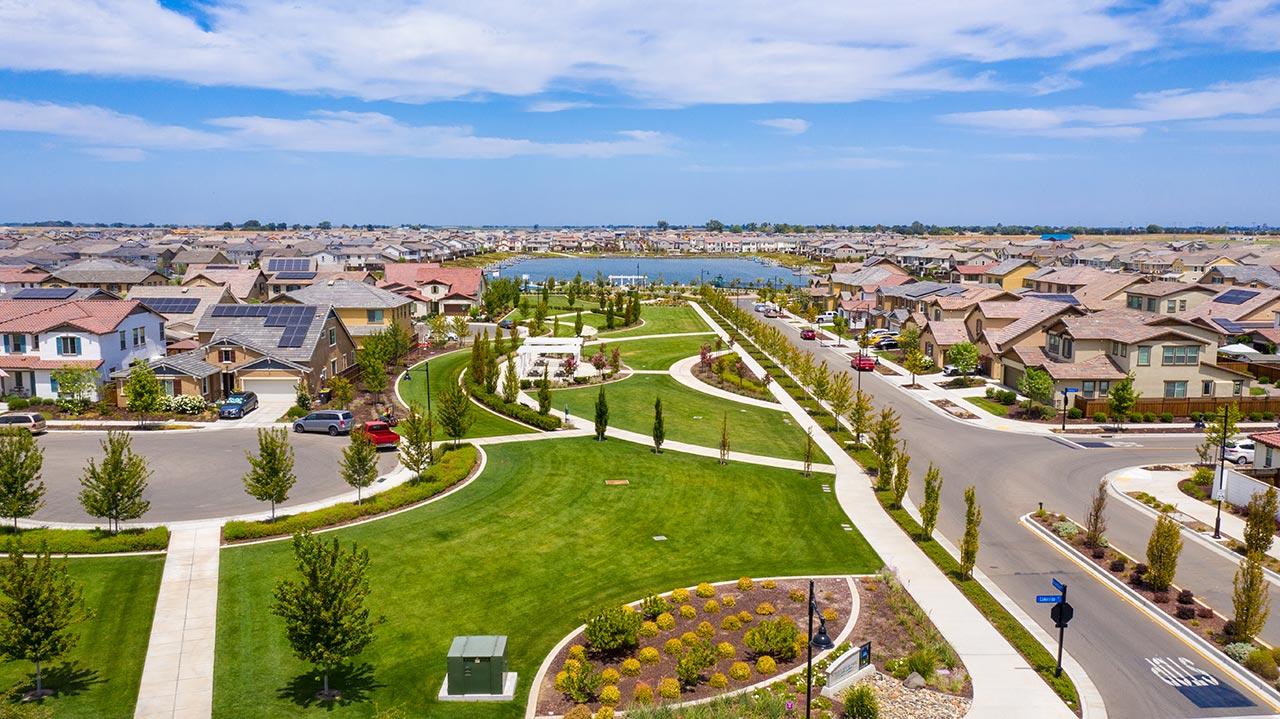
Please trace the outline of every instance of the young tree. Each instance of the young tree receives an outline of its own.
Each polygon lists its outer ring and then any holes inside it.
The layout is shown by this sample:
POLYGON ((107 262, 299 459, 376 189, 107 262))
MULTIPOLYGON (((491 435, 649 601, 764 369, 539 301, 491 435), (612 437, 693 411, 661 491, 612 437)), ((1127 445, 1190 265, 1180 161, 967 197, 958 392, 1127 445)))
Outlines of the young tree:
POLYGON ((329 674, 334 667, 360 654, 374 638, 374 627, 386 620, 381 617, 373 618, 365 604, 370 591, 367 575, 370 555, 353 544, 349 551, 343 551, 335 537, 329 544, 305 531, 293 537, 293 547, 297 577, 281 579, 275 586, 273 613, 283 619, 288 639, 297 658, 319 667, 323 675, 323 689, 317 696, 326 701, 336 699, 340 694, 329 687, 329 674))
POLYGON ((920 349, 921 330, 914 323, 906 326, 900 330, 898 344, 900 349, 904 352, 908 352, 920 349))
POLYGON ((552 406, 551 384, 548 373, 548 369, 544 368, 543 376, 538 382, 538 390, 536 399, 538 404, 538 413, 545 416, 550 413, 552 406))
POLYGON ((145 427, 147 415, 156 413, 161 409, 164 395, 164 388, 153 371, 145 361, 135 360, 131 367, 129 375, 125 382, 123 389, 127 401, 126 406, 127 410, 139 415, 139 424, 145 427))
POLYGON ((43 506, 45 486, 41 479, 41 472, 43 461, 43 450, 30 433, 22 429, 8 428, 0 430, 0 516, 12 518, 15 531, 18 519, 31 516, 43 506))
POLYGON ((483 386, 486 393, 491 395, 496 393, 498 385, 499 375, 498 356, 486 337, 485 342, 486 348, 484 356, 484 365, 483 386))
POLYGON ((1104 479, 1099 482, 1092 497, 1089 511, 1086 516, 1084 542, 1086 547, 1098 547, 1105 537, 1106 529, 1106 522, 1105 513, 1107 501, 1108 480, 1104 479))
POLYGON ((502 395, 504 401, 508 403, 513 403, 517 401, 520 388, 518 373, 516 368, 514 355, 510 355, 507 359, 505 371, 503 376, 502 395))
POLYGON ((450 322, 450 330, 457 336, 460 343, 465 343, 466 338, 470 335, 470 328, 467 319, 464 315, 455 315, 450 322))
POLYGON ((88 406, 98 387, 98 374, 94 369, 82 367, 65 367, 51 371, 51 377, 57 387, 58 401, 59 406, 75 414, 82 412, 88 406))
POLYGON ((909 486, 910 479, 909 468, 910 456, 906 451, 906 442, 903 441, 900 448, 895 457, 895 465, 892 482, 892 489, 895 507, 901 508, 909 486))
POLYGON ((943 481, 940 470, 931 463, 926 473, 924 481, 924 498, 920 509, 921 517, 921 525, 924 539, 931 539, 936 523, 940 507, 940 494, 943 481))
POLYGON ((1242 559, 1233 580, 1233 619, 1229 628, 1233 637, 1243 641, 1251 641, 1263 628, 1269 615, 1270 599, 1268 584, 1264 576, 1260 554, 1253 552, 1242 559))
POLYGON ((574 336, 581 336, 583 331, 583 319, 582 310, 578 309, 575 314, 574 331, 574 336))
POLYGON ((1238 404, 1233 403, 1224 407, 1222 410, 1205 417, 1206 423, 1204 431, 1205 444, 1211 447, 1209 461, 1213 462, 1217 460, 1220 454, 1222 445, 1233 437, 1238 432, 1237 424, 1241 418, 1242 414, 1238 404))
POLYGON ((1246 547, 1246 555, 1255 553, 1262 557, 1270 549, 1276 528, 1276 518, 1280 500, 1275 486, 1269 486, 1266 491, 1253 494, 1246 506, 1246 524, 1244 532, 1244 539, 1246 547))
POLYGON ((812 428, 806 429, 805 442, 802 455, 803 459, 803 476, 808 477, 812 476, 812 464, 814 452, 814 442, 812 434, 812 428))
POLYGON ((560 329, 560 314, 553 315, 552 332, 552 336, 558 336, 560 329))
POLYGON ((655 399, 654 408, 654 419, 652 433, 655 453, 660 453, 665 437, 665 429, 661 399, 660 397, 655 399))
POLYGON ((447 437, 451 438, 456 446, 469 429, 474 420, 470 398, 460 385, 455 382, 447 382, 441 392, 435 407, 437 417, 447 437))
POLYGON ((331 399, 336 406, 340 408, 345 408, 352 402, 354 395, 354 390, 350 381, 344 377, 339 376, 332 378, 329 382, 329 386, 331 399))
POLYGON ((872 414, 874 410, 869 395, 857 389, 848 412, 848 420, 855 435, 855 446, 861 446, 863 435, 871 431, 872 414))
POLYGON ((836 372, 833 377, 828 394, 828 403, 835 416, 833 430, 839 430, 839 418, 845 416, 849 411, 853 396, 853 385, 850 376, 845 372, 836 372))
POLYGON ((378 478, 378 455, 377 448, 369 437, 363 430, 358 429, 350 432, 350 441, 343 451, 339 466, 341 476, 346 483, 357 489, 357 505, 362 503, 362 489, 368 487, 378 478))
POLYGON ((972 342, 964 341, 951 346, 947 351, 946 356, 947 362, 954 366, 966 377, 970 376, 977 368, 979 357, 978 349, 972 342))
POLYGON ((150 503, 143 498, 151 473, 146 458, 132 452, 131 437, 127 432, 109 431, 106 439, 100 443, 104 456, 100 465, 90 458, 80 480, 82 488, 79 495, 80 502, 88 515, 108 519, 109 529, 113 534, 119 531, 120 522, 141 518, 149 509, 150 503))
POLYGON ((10 540, 8 559, 0 567, 0 652, 10 659, 34 662, 36 688, 30 698, 41 698, 52 693, 44 689, 42 669, 46 662, 59 658, 75 647, 80 637, 71 628, 93 617, 93 612, 84 605, 82 587, 70 576, 66 560, 54 563, 45 545, 31 558, 25 556, 19 542, 10 540))
POLYGON ((885 406, 880 412, 871 434, 870 447, 877 460, 877 491, 889 490, 893 475, 894 459, 897 446, 896 435, 900 428, 899 418, 892 408, 885 406))
MULTIPOLYGON (((917 348, 913 348, 908 350, 903 361, 903 368, 911 373, 911 386, 916 386, 916 376, 926 371, 932 366, 932 362, 917 348)), ((1028 372, 1033 371, 1028 368, 1028 372)))
POLYGON ((438 345, 442 344, 446 341, 448 332, 448 320, 443 314, 437 314, 431 316, 428 321, 429 337, 431 342, 438 345))
POLYGON ((1027 367, 1018 383, 1018 391, 1034 402, 1041 404, 1053 404, 1053 381, 1050 375, 1045 370, 1033 367, 1027 367))
POLYGON ((730 444, 730 440, 727 419, 727 412, 723 414, 722 425, 722 429, 719 444, 719 464, 725 465, 729 462, 730 444))
POLYGON ((609 410, 604 386, 600 386, 595 405, 594 428, 597 441, 604 441, 609 419, 609 410))
POLYGON ((1111 417, 1119 426, 1123 426, 1124 421, 1135 406, 1140 394, 1134 389, 1133 378, 1131 374, 1111 386, 1108 396, 1108 403, 1111 417))
POLYGON ((478 386, 484 386, 486 382, 486 373, 488 368, 487 355, 487 332, 483 335, 478 335, 473 343, 467 371, 468 380, 478 386))
POLYGON ((247 494, 260 501, 268 501, 271 505, 271 518, 274 522, 276 505, 287 500, 289 492, 296 482, 294 471, 295 458, 293 449, 290 444, 287 431, 283 428, 275 429, 262 428, 257 431, 259 451, 256 456, 246 452, 246 456, 251 468, 242 478, 247 494))
POLYGON ((420 479, 433 460, 433 419, 428 415, 419 411, 416 405, 410 404, 407 415, 397 424, 396 431, 400 435, 399 454, 401 463, 413 473, 415 480, 420 479))
POLYGON ((962 575, 966 578, 971 578, 979 548, 979 530, 982 520, 982 511, 976 500, 976 489, 971 484, 965 491, 966 514, 965 527, 961 548, 961 563, 962 575))
POLYGON ((366 351, 361 351, 357 358, 361 373, 361 377, 366 390, 378 396, 387 389, 389 381, 386 366, 381 359, 374 354, 366 351))
POLYGON ((1149 538, 1146 553, 1149 569, 1145 576, 1148 586, 1155 591, 1163 591, 1168 589, 1174 579, 1179 555, 1183 545, 1178 524, 1166 515, 1160 514, 1149 538))

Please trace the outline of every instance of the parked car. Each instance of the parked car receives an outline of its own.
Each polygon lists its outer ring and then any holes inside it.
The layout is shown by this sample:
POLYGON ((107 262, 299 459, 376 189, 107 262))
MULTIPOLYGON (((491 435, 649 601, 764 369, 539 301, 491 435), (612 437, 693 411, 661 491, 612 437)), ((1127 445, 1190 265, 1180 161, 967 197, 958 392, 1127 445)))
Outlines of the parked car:
POLYGON ((867 334, 869 338, 875 338, 894 335, 895 333, 890 330, 883 328, 876 328, 868 331, 867 334))
POLYGON ((513 322, 509 319, 502 319, 496 324, 501 328, 505 330, 510 330, 513 326, 513 322))
POLYGON ((255 392, 248 391, 243 392, 234 392, 226 397, 219 409, 219 417, 225 419, 236 419, 241 418, 258 408, 258 398, 255 392))
POLYGON ((765 312, 764 315, 767 318, 777 318, 781 316, 777 310, 770 309, 765 312))
POLYGON ((960 376, 964 374, 959 368, 952 364, 947 364, 949 365, 945 365, 942 371, 945 376, 960 376))
POLYGON ((758 313, 764 312, 769 306, 765 303, 755 303, 753 306, 754 311, 758 313))
POLYGON ((45 416, 37 412, 13 412, 0 416, 0 429, 19 428, 25 429, 34 435, 44 433, 47 429, 45 416))
POLYGON ((833 322, 837 316, 837 313, 833 311, 828 311, 817 315, 816 320, 819 324, 829 323, 833 322))
POLYGON ((348 433, 354 425, 354 418, 352 412, 345 410, 321 410, 312 412, 294 422, 293 427, 294 431, 299 433, 308 432, 326 432, 331 436, 348 433))
POLYGON ((1225 460, 1238 465, 1250 464, 1254 461, 1255 449, 1255 443, 1251 440, 1246 440, 1237 443, 1233 446, 1226 447, 1225 454, 1225 460))
POLYGON ((869 355, 858 355, 851 358, 850 366, 857 371, 862 372, 869 371, 873 371, 876 365, 876 358, 869 355))
POLYGON ((816 339, 816 331, 811 328, 806 328, 801 330, 800 335, 801 340, 812 340, 816 339))
POLYGON ((885 350, 891 350, 898 349, 898 339, 895 337, 884 337, 874 342, 872 346, 876 349, 885 350))
POLYGON ((388 423, 384 421, 368 421, 363 424, 361 429, 370 439, 377 448, 397 448, 400 438, 397 433, 393 431, 388 423))

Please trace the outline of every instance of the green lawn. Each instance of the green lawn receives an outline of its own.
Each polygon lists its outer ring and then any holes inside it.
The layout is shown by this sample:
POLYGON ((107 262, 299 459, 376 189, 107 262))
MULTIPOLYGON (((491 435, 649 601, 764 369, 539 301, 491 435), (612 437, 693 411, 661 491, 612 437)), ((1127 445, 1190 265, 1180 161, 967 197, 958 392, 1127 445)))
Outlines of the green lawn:
MULTIPOLYGON (((648 435, 652 429, 654 399, 660 396, 663 400, 666 438, 708 447, 719 447, 723 416, 727 413, 731 448, 735 451, 792 459, 802 459, 806 436, 784 411, 754 406, 719 398, 688 388, 666 375, 636 375, 622 381, 605 385, 610 412, 610 425, 648 435)), ((594 407, 599 387, 583 387, 553 391, 553 409, 560 412, 567 404, 572 414, 590 419, 594 417, 594 407)), ((821 450, 815 449, 814 462, 827 462, 821 450)))
MULTIPOLYGON (((59 719, 127 719, 133 716, 164 560, 163 555, 152 556, 70 559, 70 572, 84 589, 85 602, 97 615, 77 628, 81 640, 64 662, 45 668, 44 680, 46 687, 59 693, 45 702, 59 719)), ((0 665, 0 687, 21 692, 34 687, 33 664, 25 661, 10 661, 0 665)))
POLYGON ((965 397, 964 399, 974 405, 996 416, 1005 417, 1009 411, 1009 407, 986 397, 978 396, 980 397, 965 397))
MULTIPOLYGON (((687 357, 698 355, 701 348, 705 343, 714 346, 714 335, 698 336, 670 337, 612 343, 605 340, 606 353, 610 353, 616 347, 620 352, 623 363, 633 369, 650 370, 665 370, 678 361, 687 357)), ((599 345, 592 345, 584 348, 584 355, 594 354, 599 345)))
POLYGON ((691 307, 686 304, 670 306, 643 304, 641 311, 642 324, 627 329, 604 333, 605 336, 615 337, 694 332, 708 332, 712 330, 691 307))
POLYGON ((436 504, 328 535, 366 547, 372 556, 370 581, 376 610, 390 619, 358 661, 364 669, 337 680, 353 702, 330 709, 307 703, 320 679, 290 653, 280 622, 269 612, 275 579, 292 571, 290 545, 282 542, 223 550, 221 564, 215 680, 215 716, 224 719, 312 716, 369 717, 396 707, 404 717, 521 718, 533 674, 553 645, 580 623, 582 613, 604 602, 622 602, 674 587, 744 576, 872 572, 883 564, 859 533, 840 530, 844 517, 833 495, 820 492, 820 479, 803 479, 794 472, 743 464, 720 465, 713 459, 670 452, 657 455, 635 444, 580 438, 491 446, 486 473, 462 491, 436 504), (521 676, 514 703, 438 704, 434 700, 444 676, 446 651, 453 635, 507 634, 510 668, 521 676), (626 479, 628 486, 605 486, 605 479, 626 479))
MULTIPOLYGON (((451 382, 455 382, 470 361, 470 349, 463 349, 429 359, 431 392, 434 398, 451 382)), ((527 433, 535 431, 525 426, 509 420, 473 403, 472 414, 474 421, 466 436, 468 438, 527 433)), ((406 382, 402 379, 399 383, 399 390, 405 401, 422 407, 426 407, 426 365, 420 365, 412 368, 412 379, 406 382)), ((437 421, 434 434, 438 438, 444 438, 444 432, 437 421)), ((510 343, 505 338, 503 343, 510 343)))

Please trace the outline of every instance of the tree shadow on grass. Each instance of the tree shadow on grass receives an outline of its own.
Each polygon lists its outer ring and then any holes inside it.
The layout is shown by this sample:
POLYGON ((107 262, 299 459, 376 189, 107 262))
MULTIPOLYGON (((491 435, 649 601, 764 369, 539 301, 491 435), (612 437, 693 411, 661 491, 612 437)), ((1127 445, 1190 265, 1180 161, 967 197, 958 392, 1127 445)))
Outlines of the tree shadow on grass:
POLYGON ((323 675, 318 671, 307 672, 296 677, 283 687, 277 690, 277 698, 289 700, 300 707, 307 708, 317 706, 332 710, 336 708, 368 701, 371 691, 386 686, 376 681, 373 675, 373 667, 366 663, 358 666, 344 666, 336 667, 329 673, 329 688, 341 691, 341 697, 332 701, 325 701, 318 698, 317 693, 323 689, 323 675))
MULTIPOLYGON (((88 668, 75 661, 71 661, 45 668, 43 672, 43 687, 54 692, 53 697, 73 696, 83 693, 96 685, 106 683, 105 679, 101 678, 97 670, 88 668)), ((18 699, 26 692, 35 688, 35 674, 33 669, 22 680, 9 688, 12 697, 18 699)))

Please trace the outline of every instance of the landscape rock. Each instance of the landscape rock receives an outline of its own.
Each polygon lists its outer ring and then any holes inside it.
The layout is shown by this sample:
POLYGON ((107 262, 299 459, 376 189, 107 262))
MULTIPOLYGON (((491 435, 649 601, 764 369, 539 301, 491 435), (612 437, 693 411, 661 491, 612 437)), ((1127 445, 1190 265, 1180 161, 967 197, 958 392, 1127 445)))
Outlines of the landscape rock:
POLYGON ((915 672, 912 672, 903 682, 903 686, 909 689, 918 689, 926 686, 926 682, 922 676, 915 672))

